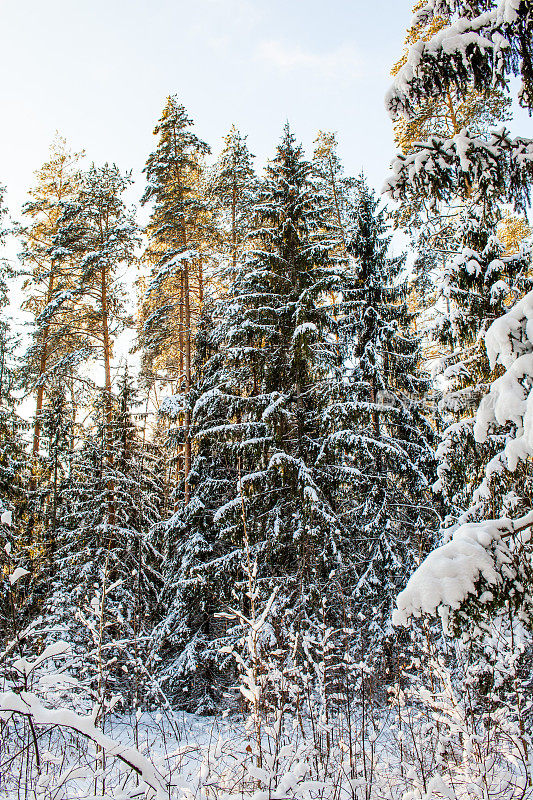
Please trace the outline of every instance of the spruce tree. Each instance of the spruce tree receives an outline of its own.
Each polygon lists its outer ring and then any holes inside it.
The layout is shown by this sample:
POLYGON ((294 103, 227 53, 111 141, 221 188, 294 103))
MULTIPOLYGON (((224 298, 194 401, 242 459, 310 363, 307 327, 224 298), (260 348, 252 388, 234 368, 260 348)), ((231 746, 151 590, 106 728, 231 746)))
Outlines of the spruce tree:
MULTIPOLYGON (((458 230, 457 252, 444 271, 437 302, 433 310, 434 324, 431 331, 431 340, 442 354, 434 363, 434 371, 440 383, 439 422, 444 428, 438 451, 439 460, 437 489, 442 495, 447 511, 444 528, 452 528, 458 523, 486 514, 496 516, 510 512, 512 507, 501 502, 501 496, 512 490, 481 498, 478 490, 484 479, 486 466, 500 449, 500 437, 496 432, 481 445, 474 438, 475 412, 495 376, 486 354, 483 338, 491 323, 504 312, 509 303, 531 289, 531 250, 525 243, 514 253, 507 255, 496 234, 500 213, 496 208, 489 216, 483 207, 475 207, 471 204, 461 216, 461 226, 458 230)), ((523 509, 531 490, 527 476, 521 475, 513 492, 514 512, 523 509)))
POLYGON ((119 683, 129 698, 134 688, 128 668, 138 669, 151 627, 159 589, 158 552, 154 545, 153 532, 159 523, 163 491, 162 479, 159 473, 159 455, 146 436, 144 412, 139 409, 139 396, 128 373, 125 369, 118 383, 118 394, 112 397, 112 418, 109 426, 109 397, 104 389, 97 398, 80 447, 73 455, 70 471, 64 475, 58 490, 61 513, 57 529, 55 553, 56 569, 49 596, 44 603, 45 619, 73 645, 81 670, 91 672, 94 667, 93 634, 99 625, 95 615, 101 614, 103 621, 100 644, 106 651, 106 659, 116 659, 115 665, 109 672, 108 679, 113 684, 119 683), (112 525, 109 520, 109 485, 113 487, 114 516, 112 525))
MULTIPOLYGON (((29 543, 22 533, 27 511, 27 482, 28 462, 23 440, 25 424, 17 412, 17 375, 20 364, 15 352, 19 341, 12 329, 13 324, 9 314, 9 284, 15 272, 8 259, 0 251, 0 570, 2 577, 0 584, 0 636, 2 640, 12 632, 13 612, 11 605, 11 593, 7 578, 15 563, 29 568, 31 551, 25 546, 29 543)), ((4 247, 8 231, 4 228, 7 210, 4 204, 4 187, 0 185, 0 247, 4 247)))
POLYGON ((387 632, 395 596, 409 567, 431 543, 431 532, 436 530, 437 517, 430 507, 430 486, 435 464, 432 447, 432 429, 424 414, 423 401, 429 382, 420 371, 420 339, 414 335, 407 301, 409 288, 405 271, 405 256, 389 256, 392 235, 388 227, 386 211, 361 177, 349 215, 350 274, 343 287, 339 333, 342 360, 346 368, 346 380, 336 413, 345 426, 339 429, 337 421, 326 440, 337 441, 345 448, 344 468, 351 471, 351 488, 342 511, 349 516, 354 533, 354 554, 357 576, 353 598, 360 620, 364 620, 375 645, 387 632))
MULTIPOLYGON (((279 641, 286 641, 289 632, 314 627, 322 602, 327 610, 328 624, 341 624, 343 596, 354 595, 354 583, 368 571, 369 545, 355 539, 365 524, 350 513, 354 489, 362 483, 354 455, 365 434, 358 434, 353 389, 348 390, 347 353, 354 332, 345 319, 342 327, 330 297, 352 290, 353 278, 335 252, 322 192, 314 187, 313 169, 287 127, 275 158, 268 165, 254 211, 253 248, 243 256, 229 294, 215 308, 213 327, 207 333, 199 394, 192 413, 197 453, 191 473, 192 500, 167 523, 169 540, 178 545, 167 571, 169 613, 156 635, 163 658, 163 675, 178 695, 192 684, 197 690, 193 698, 203 706, 214 701, 204 695, 207 685, 229 674, 223 658, 216 655, 221 643, 233 642, 239 634, 216 619, 224 604, 237 602, 248 611, 247 575, 257 560, 257 579, 264 595, 278 586, 279 641)), ((406 429, 404 448, 390 443, 390 461, 404 481, 395 493, 405 501, 406 486, 413 495, 428 483, 422 474, 428 446, 417 432, 406 399, 399 410, 385 408, 397 427, 390 433, 398 438, 401 425, 406 429)), ((411 366, 415 346, 404 342, 408 352, 402 366, 411 366)), ((357 408, 368 410, 370 400, 364 396, 357 408)), ((361 494, 369 489, 365 479, 361 494)))

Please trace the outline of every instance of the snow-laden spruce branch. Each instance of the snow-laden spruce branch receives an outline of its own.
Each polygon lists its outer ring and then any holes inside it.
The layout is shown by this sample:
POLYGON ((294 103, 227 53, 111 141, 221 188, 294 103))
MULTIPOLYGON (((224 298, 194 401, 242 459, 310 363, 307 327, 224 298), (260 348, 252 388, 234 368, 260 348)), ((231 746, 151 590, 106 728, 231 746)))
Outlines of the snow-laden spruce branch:
MULTIPOLYGON (((449 612, 459 609, 469 596, 476 595, 481 581, 486 589, 478 599, 482 602, 492 600, 491 588, 501 584, 510 545, 522 546, 530 541, 533 511, 516 520, 505 518, 464 523, 456 530, 451 540, 429 554, 416 571, 398 597, 394 620, 394 624, 407 624, 409 618, 439 612, 444 619, 449 612)), ((494 460, 511 472, 533 455, 533 292, 529 292, 507 313, 492 323, 485 336, 485 344, 492 368, 499 364, 505 368, 505 372, 491 384, 490 392, 481 400, 474 427, 474 435, 477 442, 484 443, 492 430, 506 425, 510 426, 500 453, 488 463, 484 484, 489 482, 495 469, 494 460)))
MULTIPOLYGON (((469 595, 474 595, 479 581, 483 579, 488 587, 496 587, 500 582, 498 543, 508 539, 520 537, 520 544, 529 541, 533 524, 533 511, 515 521, 505 518, 461 525, 454 534, 451 540, 430 553, 411 577, 406 587, 398 596, 396 609, 393 614, 393 625, 407 625, 411 617, 419 617, 424 614, 432 615, 438 612, 445 621, 449 612, 460 608, 469 595)), ((488 601, 492 599, 492 593, 488 591, 479 599, 488 601)))
MULTIPOLYGON (((521 0, 500 0, 495 7, 472 18, 461 16, 426 40, 420 39, 411 46, 408 52, 406 62, 398 72, 392 86, 386 94, 386 105, 393 119, 399 116, 412 117, 416 112, 416 103, 428 84, 439 95, 442 90, 442 73, 439 69, 445 61, 451 61, 455 68, 455 73, 460 80, 469 69, 470 63, 478 52, 482 57, 490 53, 493 79, 495 83, 508 68, 507 64, 512 46, 510 39, 510 28, 517 20, 521 0)), ((434 1, 426 4, 414 17, 413 25, 423 24, 441 15, 445 18, 455 10, 452 3, 434 1)))

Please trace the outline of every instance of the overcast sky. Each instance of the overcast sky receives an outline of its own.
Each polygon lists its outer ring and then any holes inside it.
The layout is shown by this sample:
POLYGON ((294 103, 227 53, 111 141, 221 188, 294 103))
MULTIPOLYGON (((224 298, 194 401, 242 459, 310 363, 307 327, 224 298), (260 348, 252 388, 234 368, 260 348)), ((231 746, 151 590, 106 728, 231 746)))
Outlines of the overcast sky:
MULTIPOLYGON (((383 96, 389 82, 390 65, 400 54, 413 0, 153 0, 0 0, 0 53, 2 59, 0 181, 7 185, 10 210, 16 213, 57 129, 76 149, 85 148, 91 161, 113 161, 138 175, 155 142, 152 132, 167 95, 175 92, 196 122, 196 132, 217 151, 232 122, 248 135, 249 146, 261 165, 272 154, 286 119, 308 149, 319 129, 337 131, 347 171, 355 175, 363 168, 376 189, 382 186, 393 151, 391 124, 384 109, 383 96)), ((143 188, 139 183, 132 199, 140 197, 143 188)))

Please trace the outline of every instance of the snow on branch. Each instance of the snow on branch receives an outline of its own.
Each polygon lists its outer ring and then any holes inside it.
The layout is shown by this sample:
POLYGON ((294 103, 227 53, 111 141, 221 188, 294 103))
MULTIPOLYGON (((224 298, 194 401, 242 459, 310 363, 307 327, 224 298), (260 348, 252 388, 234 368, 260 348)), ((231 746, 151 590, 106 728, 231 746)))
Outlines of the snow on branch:
POLYGON ((524 208, 529 201, 528 185, 533 179, 533 139, 521 137, 513 138, 504 127, 487 138, 470 135, 465 129, 451 138, 432 136, 426 143, 415 143, 413 152, 407 155, 398 154, 392 163, 392 173, 381 191, 393 200, 401 200, 410 195, 421 195, 435 200, 446 200, 457 193, 458 185, 467 196, 473 187, 483 196, 504 197, 519 209, 524 208))
POLYGON ((508 437, 503 454, 509 470, 514 472, 519 461, 523 461, 533 454, 533 362, 533 292, 530 292, 507 313, 492 323, 485 335, 485 344, 492 369, 499 363, 506 369, 505 373, 493 382, 489 393, 482 400, 479 407, 474 428, 474 438, 481 443, 485 442, 492 427, 510 423, 515 426, 514 434, 508 437))
POLYGON ((409 49, 406 62, 400 70, 386 96, 386 105, 393 120, 401 116, 409 118, 415 114, 417 105, 425 99, 442 95, 443 85, 452 83, 459 86, 467 85, 473 77, 478 85, 500 85, 509 71, 514 65, 514 39, 517 35, 514 31, 520 12, 521 0, 501 0, 491 9, 480 14, 469 13, 468 2, 455 2, 434 0, 419 10, 413 21, 414 26, 424 24, 439 16, 448 18, 455 13, 459 14, 458 18, 439 30, 428 41, 418 40, 409 49))
MULTIPOLYGON (((449 611, 458 610, 468 597, 475 594, 479 581, 483 579, 488 586, 497 586, 501 580, 498 568, 497 557, 493 545, 501 540, 526 531, 533 525, 533 511, 524 517, 513 522, 508 519, 489 520, 478 523, 468 523, 459 527, 450 541, 430 553, 411 577, 406 587, 397 597, 397 608, 393 614, 393 625, 407 625, 410 618, 438 612, 445 619, 449 611)), ((492 599, 492 595, 487 593, 486 600, 492 599)), ((522 537, 523 542, 530 533, 522 537)))
POLYGON ((45 707, 33 693, 25 691, 20 693, 8 692, 0 693, 0 718, 5 720, 16 714, 31 718, 36 725, 56 726, 73 730, 85 737, 90 739, 110 756, 117 758, 125 764, 133 771, 137 773, 158 800, 168 797, 168 788, 165 784, 164 778, 159 774, 153 764, 136 749, 123 745, 105 734, 95 726, 92 716, 81 715, 68 709, 50 709, 45 707))
MULTIPOLYGON (((439 612, 445 618, 449 610, 457 610, 470 595, 475 595, 480 579, 490 587, 501 583, 501 555, 496 544, 502 539, 512 538, 522 532, 521 543, 529 540, 533 516, 531 512, 526 516, 514 521, 504 518, 460 525, 450 541, 430 553, 413 575, 397 600, 397 609, 394 614, 394 623, 406 625, 410 617, 439 612)), ((520 461, 525 461, 533 452, 533 292, 530 292, 504 315, 492 323, 485 335, 485 342, 491 366, 502 365, 505 369, 504 374, 492 382, 490 391, 482 400, 476 416, 474 435, 478 442, 484 442, 492 428, 511 423, 512 428, 506 437, 504 451, 489 462, 486 471, 488 481, 492 472, 502 470, 502 460, 509 471, 514 471, 520 461)))

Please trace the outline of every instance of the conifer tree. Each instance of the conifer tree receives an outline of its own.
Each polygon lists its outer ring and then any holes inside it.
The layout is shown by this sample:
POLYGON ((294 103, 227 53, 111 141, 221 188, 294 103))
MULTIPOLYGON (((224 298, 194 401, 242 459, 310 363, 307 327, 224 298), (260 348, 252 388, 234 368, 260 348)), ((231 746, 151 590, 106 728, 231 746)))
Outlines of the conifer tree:
MULTIPOLYGON (((72 241, 71 248, 79 257, 80 307, 78 311, 78 325, 82 329, 87 345, 87 357, 100 363, 103 370, 105 391, 103 397, 107 420, 107 434, 111 437, 112 415, 112 364, 114 339, 124 328, 129 318, 123 285, 118 279, 118 270, 131 265, 135 259, 135 248, 139 242, 138 231, 133 210, 126 208, 122 195, 132 181, 130 175, 122 175, 116 166, 107 164, 102 167, 93 166, 82 174, 78 193, 75 200, 65 210, 62 223, 71 230, 72 241)), ((108 494, 108 510, 109 524, 114 525, 115 507, 112 481, 110 480, 108 494)), ((112 449, 109 445, 106 449, 108 458, 112 458, 112 449)))
MULTIPOLYGON (((7 575, 14 558, 22 557, 26 566, 29 559, 24 550, 25 540, 19 535, 25 516, 27 503, 26 486, 27 457, 23 445, 24 424, 17 412, 17 401, 16 397, 18 360, 15 354, 18 338, 12 333, 12 322, 8 313, 9 299, 8 287, 14 271, 8 259, 0 252, 0 572, 4 573, 0 586, 0 634, 2 638, 11 630, 12 612, 7 584, 7 575)), ((4 204, 4 187, 0 185, 0 248, 4 246, 8 233, 4 227, 7 210, 4 204)))
MULTIPOLYGON (((487 128, 500 121, 499 108, 507 108, 509 101, 499 99, 506 86, 500 75, 482 84, 478 70, 487 70, 492 58, 504 57, 497 47, 478 53, 479 35, 495 36, 496 29, 508 36, 512 48, 518 46, 523 28, 529 22, 522 3, 509 19, 490 2, 483 18, 476 19, 475 4, 417 3, 409 40, 414 45, 398 66, 397 80, 388 97, 389 106, 408 146, 393 164, 394 174, 387 187, 408 208, 413 201, 436 210, 447 204, 445 236, 423 236, 420 266, 427 282, 428 267, 433 265, 435 282, 430 286, 431 306, 424 323, 430 328, 429 338, 438 357, 436 367, 442 374, 444 395, 440 404, 444 434, 439 450, 440 460, 438 488, 443 492, 449 510, 448 525, 480 512, 479 501, 468 513, 487 464, 498 448, 495 441, 479 446, 473 439, 474 411, 493 379, 482 341, 485 331, 508 303, 528 290, 528 251, 519 245, 508 255, 497 237, 504 217, 498 205, 507 198, 521 204, 528 191, 528 156, 514 161, 526 140, 511 140, 506 131, 490 135, 487 128), (466 39, 470 42, 461 71, 455 73, 456 61, 466 39), (435 109, 449 107, 441 122, 433 121, 435 109), (449 51, 442 46, 445 39, 455 44, 449 51), (465 66, 472 57, 476 62, 469 71, 465 66), (423 110, 433 110, 425 119, 423 110), (479 109, 479 98, 486 100, 479 109), (441 89, 436 90, 436 75, 441 89)), ((505 73, 518 67, 518 61, 512 63, 505 57, 502 63, 505 73)), ((527 86, 528 54, 523 51, 524 81, 527 86)))
MULTIPOLYGON (((444 620, 451 611, 450 629, 463 633, 465 639, 483 636, 495 615, 505 631, 517 610, 521 620, 530 626, 530 598, 531 594, 530 513, 513 523, 511 516, 531 507, 531 489, 526 471, 529 451, 529 406, 531 381, 529 327, 532 292, 518 299, 530 280, 530 254, 517 252, 503 256, 503 249, 496 239, 497 204, 508 202, 520 210, 528 201, 533 174, 532 141, 503 130, 481 139, 464 132, 446 142, 420 143, 412 154, 395 160, 388 194, 399 199, 417 191, 434 204, 469 191, 474 214, 466 218, 466 229, 474 245, 457 250, 458 268, 450 277, 451 295, 461 299, 456 328, 448 330, 458 341, 460 329, 473 331, 468 340, 474 351, 475 329, 486 344, 490 367, 484 371, 482 360, 458 358, 458 370, 452 362, 446 377, 454 381, 467 379, 467 397, 475 387, 482 396, 472 433, 473 447, 477 448, 480 484, 465 487, 469 505, 450 541, 430 555, 410 582, 400 604, 399 622, 411 613, 440 611, 444 620), (471 578, 461 587, 457 581, 466 575, 464 555, 470 546, 475 556, 471 578), (440 582, 441 554, 453 567, 445 582, 440 582), (516 305, 486 328, 490 318, 517 299, 516 305), (501 364, 503 375, 493 371, 501 364)), ((448 24, 427 42, 411 51, 388 96, 390 114, 410 118, 418 104, 425 99, 440 98, 449 86, 463 96, 468 86, 512 89, 511 75, 520 75, 522 84, 518 99, 527 108, 532 109, 532 52, 530 46, 533 22, 530 2, 505 3, 428 0, 419 10, 415 22, 432 20, 442 13, 448 24)), ((473 472, 460 435, 447 447, 444 480, 449 480, 452 464, 473 472)))
POLYGON ((338 242, 337 246, 341 254, 345 254, 347 245, 347 221, 346 217, 349 200, 349 190, 353 182, 344 175, 344 170, 337 152, 337 139, 334 133, 319 131, 315 143, 315 149, 313 157, 313 165, 317 186, 323 193, 331 217, 330 224, 331 235, 338 242))
MULTIPOLYGON (((152 623, 159 585, 157 565, 159 557, 153 543, 153 531, 159 522, 163 490, 157 449, 146 438, 144 413, 139 410, 139 396, 128 373, 125 369, 118 383, 118 394, 112 397, 111 428, 109 424, 109 397, 104 388, 97 398, 80 447, 74 454, 69 472, 65 474, 58 491, 61 514, 58 521, 55 557, 57 567, 49 596, 43 605, 47 619, 62 630, 62 636, 72 644, 79 655, 84 670, 91 669, 91 610, 97 606, 104 619, 102 633, 107 658, 117 658, 117 666, 111 670, 115 681, 120 680, 120 667, 135 664, 146 644, 148 631, 152 623), (114 519, 111 525, 109 518, 109 484, 113 486, 114 519)), ((122 677, 122 685, 131 693, 132 687, 126 672, 122 677)))
MULTIPOLYGON (((414 120, 421 104, 433 100, 445 103, 446 91, 454 91, 462 101, 471 89, 486 93, 490 88, 509 91, 511 75, 519 76, 521 84, 517 99, 526 108, 533 109, 533 53, 530 45, 533 29, 533 16, 530 3, 524 0, 515 3, 481 2, 470 0, 428 0, 418 7, 413 19, 413 27, 436 25, 436 32, 412 46, 387 95, 387 106, 393 119, 414 120), (446 22, 440 27, 441 18, 446 22)), ((511 202, 520 210, 527 204, 533 171, 531 140, 520 136, 513 138, 505 128, 484 136, 464 130, 449 138, 431 137, 428 141, 414 143, 412 152, 397 157, 393 164, 393 173, 385 187, 390 197, 397 199, 417 194, 426 198, 430 208, 459 195, 473 195, 487 202, 511 202)))
POLYGON ((65 388, 62 382, 58 382, 49 388, 47 402, 42 409, 41 437, 43 441, 43 471, 46 475, 46 491, 42 495, 42 525, 41 546, 43 550, 43 561, 47 561, 44 573, 44 580, 48 581, 53 572, 57 541, 57 532, 60 525, 61 511, 61 487, 70 474, 73 455, 71 448, 73 444, 72 428, 74 424, 72 406, 67 399, 65 388))
POLYGON ((202 303, 204 287, 202 252, 202 239, 209 223, 202 176, 202 159, 211 149, 191 131, 192 122, 175 96, 170 96, 154 132, 159 137, 157 148, 148 158, 145 169, 147 186, 141 202, 154 203, 147 231, 150 243, 147 255, 152 264, 147 290, 147 298, 143 308, 140 341, 143 353, 144 371, 152 382, 155 378, 175 382, 184 398, 174 437, 178 450, 178 470, 184 480, 184 497, 188 499, 189 491, 187 479, 191 462, 190 417, 189 395, 192 381, 192 349, 194 306, 202 303))
MULTIPOLYGON (((14 271, 8 260, 0 253, 0 424, 1 430, 0 439, 1 443, 0 470, 0 515, 5 511, 13 511, 13 500, 17 493, 17 486, 20 488, 22 478, 20 466, 21 450, 17 440, 20 435, 21 424, 16 413, 14 391, 16 387, 16 371, 17 363, 14 352, 17 340, 11 329, 8 313, 9 299, 8 282, 12 279, 14 271)), ((4 218, 7 212, 3 201, 4 187, 0 185, 0 245, 3 246, 7 235, 4 229, 4 218)), ((1 529, 4 533, 4 528, 1 522, 1 529)))
POLYGON ((361 177, 354 202, 350 209, 350 237, 347 250, 350 256, 350 274, 343 288, 339 332, 342 359, 347 369, 345 394, 335 410, 345 428, 335 429, 325 438, 346 446, 344 467, 351 472, 351 490, 345 501, 344 513, 349 515, 354 532, 357 581, 353 597, 360 619, 364 619, 375 645, 387 631, 395 596, 407 569, 431 543, 431 532, 436 530, 438 517, 430 508, 430 485, 434 468, 431 427, 424 415, 423 401, 429 382, 419 370, 420 340, 412 332, 412 316, 407 306, 408 285, 405 273, 405 256, 393 257, 389 255, 392 236, 388 228, 386 211, 361 177))
MULTIPOLYGON (((493 496, 489 505, 480 497, 475 500, 478 488, 483 481, 486 466, 500 449, 499 435, 495 433, 481 445, 474 440, 475 411, 495 378, 486 354, 483 338, 491 323, 504 312, 509 303, 531 289, 531 249, 525 243, 514 253, 507 256, 496 234, 500 212, 496 208, 489 217, 484 209, 472 205, 462 214, 462 227, 458 231, 457 253, 444 272, 440 294, 441 306, 435 306, 431 340, 436 343, 442 356, 434 363, 434 371, 440 378, 442 396, 439 405, 440 423, 444 428, 438 451, 439 461, 437 489, 442 495, 448 512, 445 527, 453 526, 458 522, 476 518, 479 513, 494 516, 510 512, 511 506, 503 507, 497 497, 493 496)), ((528 476, 522 475, 516 483, 521 486, 518 493, 513 492, 513 505, 517 511, 530 492, 528 476)))
MULTIPOLYGON (((167 535, 177 548, 167 567, 169 612, 154 638, 163 655, 163 674, 177 693, 188 682, 196 687, 196 699, 203 707, 213 701, 201 692, 227 669, 216 653, 221 642, 239 634, 224 627, 216 617, 224 602, 240 602, 246 612, 248 600, 245 574, 257 559, 257 578, 265 593, 276 585, 280 590, 277 602, 282 637, 291 629, 311 626, 323 599, 331 621, 341 620, 341 596, 354 581, 354 570, 368 571, 369 542, 354 544, 356 530, 363 536, 363 522, 350 513, 354 488, 363 481, 354 461, 359 444, 364 454, 368 450, 356 428, 358 422, 347 380, 346 356, 353 332, 346 321, 342 330, 329 300, 332 294, 350 292, 353 279, 335 253, 322 193, 315 188, 312 168, 287 127, 275 158, 268 166, 255 209, 251 238, 255 247, 244 255, 228 295, 216 306, 213 327, 207 334, 201 388, 192 413, 197 453, 191 473, 192 500, 167 523, 167 535)), ((417 435, 406 399, 398 410, 385 406, 396 425, 391 437, 403 426, 408 431, 403 449, 392 442, 390 462, 404 481, 396 493, 405 501, 406 486, 414 495, 423 482, 423 463, 428 451, 422 435, 417 435)), ((407 342, 403 367, 410 367, 415 347, 407 342)), ((365 396, 356 408, 368 410, 369 398, 365 396)), ((369 483, 361 487, 361 505, 369 483)), ((393 319, 383 330, 395 328, 393 319)))
MULTIPOLYGON (((466 132, 482 140, 487 138, 491 130, 510 119, 511 100, 502 89, 492 86, 476 87, 471 79, 460 92, 454 85, 447 86, 439 96, 422 98, 408 118, 401 116, 394 120, 394 134, 397 147, 405 156, 418 152, 422 143, 447 143, 466 132)), ((412 191, 407 187, 401 201, 392 214, 396 225, 409 231, 419 255, 415 272, 417 277, 413 287, 417 303, 423 310, 441 302, 439 288, 460 243, 459 234, 463 228, 462 217, 471 202, 476 205, 471 184, 462 187, 458 186, 456 192, 436 203, 414 187, 412 191)), ((419 13, 425 4, 423 0, 419 0, 413 8, 414 18, 406 36, 404 53, 390 72, 395 76, 409 63, 409 48, 420 47, 444 30, 451 20, 451 12, 442 8, 438 15, 428 17, 419 13)))
POLYGON ((226 232, 224 250, 230 258, 233 276, 237 267, 237 261, 250 229, 250 216, 257 184, 253 166, 253 157, 248 148, 246 140, 233 125, 225 139, 223 149, 213 168, 210 183, 210 190, 214 197, 217 210, 223 218, 223 225, 226 232))
POLYGON ((23 208, 24 215, 30 219, 29 225, 23 229, 23 247, 21 258, 27 276, 23 288, 25 295, 23 308, 34 316, 33 340, 26 355, 25 384, 36 391, 36 409, 33 424, 32 455, 36 460, 39 454, 41 425, 40 415, 45 397, 47 382, 55 375, 67 376, 72 363, 69 357, 82 347, 75 329, 74 295, 77 288, 75 258, 72 249, 65 251, 65 231, 62 227, 63 206, 75 197, 79 187, 79 163, 84 154, 69 151, 65 139, 57 136, 51 146, 49 159, 36 174, 36 186, 29 191, 30 199, 23 208))

